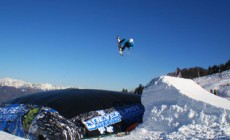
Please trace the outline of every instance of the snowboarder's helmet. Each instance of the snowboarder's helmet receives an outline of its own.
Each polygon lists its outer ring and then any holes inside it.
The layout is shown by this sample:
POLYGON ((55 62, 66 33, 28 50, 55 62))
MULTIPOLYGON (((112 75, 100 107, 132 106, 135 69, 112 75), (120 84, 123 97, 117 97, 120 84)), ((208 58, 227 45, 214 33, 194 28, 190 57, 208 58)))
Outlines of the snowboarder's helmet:
POLYGON ((129 41, 131 43, 133 43, 134 39, 133 41, 133 38, 130 38, 129 41))

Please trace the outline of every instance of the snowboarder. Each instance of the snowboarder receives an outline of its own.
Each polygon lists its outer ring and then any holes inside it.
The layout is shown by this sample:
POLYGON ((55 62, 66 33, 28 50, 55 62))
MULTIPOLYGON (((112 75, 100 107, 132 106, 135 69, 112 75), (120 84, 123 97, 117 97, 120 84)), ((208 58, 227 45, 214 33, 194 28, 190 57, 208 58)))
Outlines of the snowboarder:
POLYGON ((131 48, 134 46, 134 42, 133 38, 128 39, 130 40, 122 39, 121 41, 119 36, 117 37, 119 52, 122 56, 123 54, 123 52, 125 49, 126 48, 130 49, 131 48))

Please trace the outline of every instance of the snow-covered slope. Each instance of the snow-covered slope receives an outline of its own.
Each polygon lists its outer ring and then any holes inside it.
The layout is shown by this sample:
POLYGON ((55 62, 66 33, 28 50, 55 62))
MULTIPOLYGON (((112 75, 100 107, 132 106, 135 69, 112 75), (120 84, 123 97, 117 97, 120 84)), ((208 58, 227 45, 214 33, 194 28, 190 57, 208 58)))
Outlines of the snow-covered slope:
MULTIPOLYGON (((226 99, 216 96, 201 88, 197 83, 192 80, 186 79, 167 76, 163 76, 158 78, 153 79, 145 89, 142 96, 142 102, 145 107, 145 111, 143 119, 143 123, 138 126, 130 135, 123 137, 119 138, 114 136, 113 139, 131 139, 135 140, 144 139, 175 139, 179 140, 190 139, 217 139, 219 138, 230 139, 230 101, 226 99)), ((107 139, 112 139, 110 138, 104 138, 107 139)))
POLYGON ((17 88, 30 88, 44 90, 49 90, 60 89, 64 89, 68 87, 57 86, 49 84, 45 83, 47 84, 34 84, 27 82, 22 81, 20 80, 9 78, 3 78, 5 79, 0 79, 0 86, 9 86, 17 88))
POLYGON ((2 131, 0 131, 0 140, 26 140, 26 139, 15 136, 2 131))
POLYGON ((212 105, 217 107, 224 108, 230 110, 230 106, 229 101, 225 99, 212 94, 204 89, 193 81, 193 80, 188 79, 178 78, 167 76, 163 76, 165 77, 161 77, 160 80, 153 84, 158 84, 162 83, 170 87, 173 87, 179 91, 179 93, 180 93, 187 96, 188 97, 198 101, 204 102, 204 103, 212 105), (161 83, 156 83, 159 82, 161 83))
POLYGON ((220 97, 214 95, 203 89, 193 81, 188 79, 178 78, 166 76, 162 76, 151 81, 144 91, 142 98, 142 102, 144 105, 146 110, 144 116, 144 123, 140 126, 136 132, 144 132, 146 134, 141 137, 153 137, 157 135, 157 137, 175 139, 188 139, 192 138, 205 139, 212 139, 217 138, 223 136, 230 137, 230 101, 220 97), (155 132, 161 131, 160 135, 155 132))
POLYGON ((192 79, 200 85, 205 89, 208 91, 213 90, 217 90, 217 92, 218 96, 219 96, 223 97, 228 98, 230 99, 230 70, 226 71, 223 71, 225 72, 218 73, 211 75, 198 78, 192 79))

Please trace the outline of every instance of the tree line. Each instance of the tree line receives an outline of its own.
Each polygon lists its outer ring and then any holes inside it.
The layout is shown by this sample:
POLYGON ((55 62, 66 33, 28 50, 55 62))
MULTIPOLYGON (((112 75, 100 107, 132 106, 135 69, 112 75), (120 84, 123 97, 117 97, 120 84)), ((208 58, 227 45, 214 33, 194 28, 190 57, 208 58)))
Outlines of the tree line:
POLYGON ((192 79, 194 78, 210 75, 215 73, 219 73, 227 70, 230 70, 230 60, 229 60, 224 64, 209 66, 208 69, 207 69, 201 67, 197 67, 187 68, 181 69, 177 68, 176 72, 172 72, 167 74, 167 75, 172 76, 178 76, 179 73, 182 76, 180 77, 192 79))
POLYGON ((142 94, 144 87, 141 83, 137 88, 136 87, 134 91, 130 91, 130 92, 126 89, 123 88, 122 91, 123 92, 127 93, 132 93, 140 95, 142 95, 142 94))
MULTIPOLYGON (((208 69, 207 69, 200 67, 185 68, 183 69, 176 68, 176 70, 177 71, 173 72, 166 74, 170 76, 174 76, 181 77, 191 79, 204 76, 210 75, 215 73, 219 73, 228 70, 230 70, 230 60, 229 60, 224 64, 209 66, 208 69)), ((123 87, 122 92, 128 93, 132 93, 140 95, 142 95, 142 94, 144 87, 141 83, 138 87, 136 87, 134 91, 129 91, 123 87)))

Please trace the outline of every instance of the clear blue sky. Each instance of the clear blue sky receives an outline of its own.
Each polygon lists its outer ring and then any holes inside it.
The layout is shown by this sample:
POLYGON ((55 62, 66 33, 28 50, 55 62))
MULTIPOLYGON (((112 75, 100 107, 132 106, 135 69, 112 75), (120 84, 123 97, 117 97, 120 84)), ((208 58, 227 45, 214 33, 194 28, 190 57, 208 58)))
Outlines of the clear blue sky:
POLYGON ((140 84, 146 85, 153 78, 175 71, 176 67, 185 68, 200 66, 205 68, 217 64, 225 63, 230 57, 230 0, 67 0, 0 0, 0 78, 9 77, 35 83, 48 83, 56 85, 74 86, 78 87, 98 89, 122 90, 122 88, 133 89, 140 84), (119 56, 116 39, 117 34, 124 38, 134 37, 135 46, 130 51, 126 50, 123 57, 119 56))

